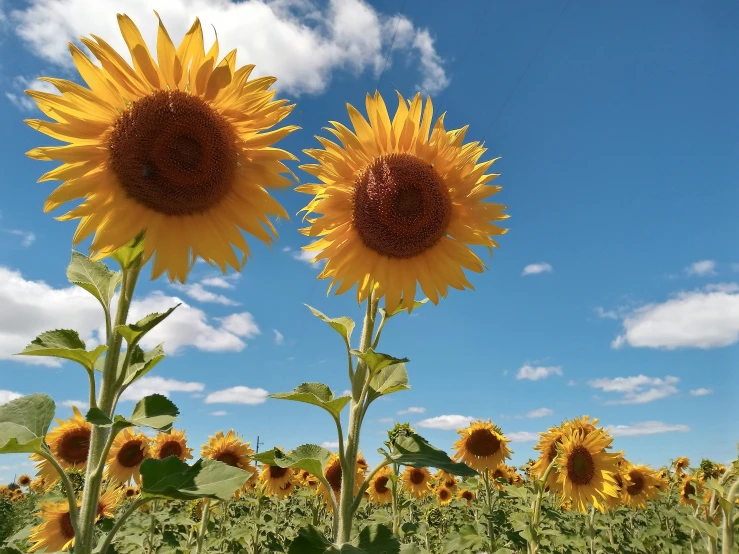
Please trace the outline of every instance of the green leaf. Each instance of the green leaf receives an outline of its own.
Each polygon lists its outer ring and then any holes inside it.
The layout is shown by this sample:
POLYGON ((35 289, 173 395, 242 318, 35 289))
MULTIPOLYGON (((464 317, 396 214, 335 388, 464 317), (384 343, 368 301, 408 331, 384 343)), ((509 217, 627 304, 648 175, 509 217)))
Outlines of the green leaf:
POLYGON ((29 453, 38 452, 41 448, 46 434, 55 412, 55 403, 49 396, 42 394, 32 394, 8 402, 0 407, 0 453, 29 453))
POLYGON ((142 479, 142 494, 147 497, 181 500, 189 500, 203 498, 229 500, 238 489, 248 480, 250 473, 239 468, 233 467, 217 461, 200 459, 194 465, 190 466, 176 457, 172 456, 162 460, 150 458, 143 461, 140 468, 142 479))
POLYGON ((320 383, 303 383, 290 392, 276 393, 269 395, 271 398, 296 401, 314 405, 322 408, 329 412, 336 419, 338 419, 342 410, 351 399, 349 396, 342 397, 335 399, 332 391, 327 385, 320 383))
POLYGON ((286 454, 280 450, 276 449, 260 453, 254 456, 254 460, 264 464, 278 466, 284 468, 294 468, 307 471, 314 475, 318 476, 322 475, 331 457, 331 452, 325 448, 312 444, 305 444, 298 447, 294 450, 286 454))
POLYGON ((407 373, 403 363, 384 367, 371 378, 368 396, 371 402, 382 396, 409 389, 407 373))
POLYGON ((67 277, 70 282, 82 288, 97 298, 107 313, 109 310, 111 301, 122 278, 122 272, 111 271, 104 263, 97 261, 93 261, 83 254, 73 251, 71 261, 67 269, 67 277))
POLYGON ((444 470, 455 475, 465 477, 477 475, 476 471, 461 463, 454 463, 445 452, 432 446, 422 437, 415 433, 408 433, 397 437, 393 444, 390 454, 380 448, 379 452, 394 462, 402 465, 420 468, 425 467, 431 467, 444 470))
POLYGON ((139 401, 134 408, 131 416, 128 420, 132 425, 142 427, 149 427, 161 431, 168 431, 179 414, 179 411, 175 404, 165 396, 158 394, 154 394, 146 397, 139 401))
POLYGON ((354 321, 350 318, 344 316, 336 318, 330 318, 312 307, 306 304, 306 306, 312 313, 315 316, 327 323, 343 337, 348 347, 350 343, 351 335, 355 325, 354 321))
POLYGON ((123 336, 129 346, 137 344, 148 332, 165 319, 178 307, 182 304, 180 303, 163 313, 153 313, 148 315, 134 324, 116 326, 115 330, 123 336))
POLYGON ((142 377, 152 370, 165 356, 162 344, 149 351, 145 352, 137 345, 132 346, 132 353, 130 358, 128 367, 126 369, 127 374, 123 386, 125 388, 136 380, 142 377))
POLYGON ((105 414, 100 408, 94 407, 87 412, 86 416, 86 420, 92 424, 105 427, 110 426, 113 422, 105 414))
POLYGON ((100 345, 91 351, 87 351, 85 343, 81 340, 78 333, 72 330, 54 330, 45 332, 36 337, 24 350, 16 355, 54 357, 74 361, 80 364, 89 371, 93 370, 98 359, 107 348, 105 345, 100 345))
POLYGON ((389 528, 383 525, 369 525, 362 529, 360 533, 352 542, 360 551, 369 554, 400 554, 400 543, 389 528))
POLYGON ((385 367, 395 364, 405 363, 411 361, 407 358, 395 358, 386 354, 376 352, 370 347, 364 352, 354 350, 350 350, 351 354, 364 361, 370 370, 370 374, 373 375, 385 367))
POLYGON ((298 536, 291 544, 288 550, 288 554, 400 554, 400 543, 389 528, 383 525, 374 524, 364 528, 354 540, 341 546, 332 544, 323 534, 320 530, 312 526, 300 529, 298 536))
MULTIPOLYGON (((397 307, 389 312, 382 308, 378 308, 383 317, 389 318, 394 316, 405 310, 402 306, 402 300, 397 307)), ((419 307, 428 302, 428 298, 425 298, 419 301, 414 301, 413 308, 411 309, 415 309, 419 307)))
POLYGON ((143 253, 144 239, 144 233, 140 233, 139 235, 125 246, 117 250, 109 256, 118 262, 122 269, 127 269, 133 266, 140 258, 143 253))

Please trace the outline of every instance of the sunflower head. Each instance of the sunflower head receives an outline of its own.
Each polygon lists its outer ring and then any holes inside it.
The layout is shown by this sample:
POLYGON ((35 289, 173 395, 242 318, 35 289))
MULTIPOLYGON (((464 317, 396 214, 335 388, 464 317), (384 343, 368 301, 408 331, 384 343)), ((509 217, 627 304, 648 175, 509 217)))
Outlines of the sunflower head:
POLYGON ((437 500, 440 505, 448 505, 453 499, 454 495, 452 490, 443 485, 441 485, 435 488, 435 493, 437 500))
POLYGON ((477 471, 484 471, 489 468, 494 468, 505 459, 510 458, 511 450, 507 447, 508 440, 499 427, 493 425, 491 421, 474 421, 466 428, 457 431, 461 438, 453 444, 457 451, 454 456, 454 461, 461 461, 477 471))
POLYGON ((29 487, 32 481, 32 479, 29 475, 25 474, 24 474, 17 478, 17 484, 22 487, 29 487))
POLYGON ((679 474, 683 474, 685 470, 689 467, 690 463, 689 458, 683 456, 676 459, 674 463, 674 467, 675 473, 679 474))
POLYGON ((125 488, 117 487, 108 487, 100 496, 98 501, 97 518, 111 518, 115 517, 115 512, 126 496, 125 488))
POLYGON ((374 476, 370 482, 367 490, 369 495, 369 500, 374 503, 380 505, 387 504, 392 501, 392 481, 391 483, 392 470, 386 466, 379 470, 374 476))
POLYGON ((690 507, 694 509, 696 508, 697 504, 695 497, 699 497, 701 492, 701 488, 695 476, 686 476, 682 478, 679 489, 679 497, 678 501, 681 505, 690 507))
POLYGON ((63 164, 42 176, 39 181, 57 180, 63 183, 47 199, 45 211, 81 199, 82 203, 58 219, 81 220, 73 239, 75 244, 94 233, 91 249, 96 256, 110 255, 144 233, 144 261, 154 257, 153 277, 166 271, 171 279, 184 282, 197 257, 226 271, 228 265, 240 271, 250 253, 242 230, 268 243, 276 233, 269 216, 287 217, 287 213, 265 190, 293 183, 281 174, 290 172, 282 162, 296 159, 289 153, 272 147, 297 127, 273 128, 293 110, 286 100, 273 100, 275 92, 268 90, 276 80, 270 76, 249 81, 254 65, 236 68, 234 50, 220 60, 218 39, 206 53, 200 21, 196 20, 177 48, 160 20, 155 60, 132 19, 120 14, 117 20, 133 61, 133 67, 102 38, 81 39, 97 61, 97 65, 75 46, 70 46, 72 58, 87 87, 62 79, 45 79, 59 90, 60 96, 38 91, 26 91, 51 120, 27 120, 31 127, 67 145, 32 149, 28 154, 33 159, 57 161, 63 164))
POLYGON ((279 498, 285 498, 291 494, 294 489, 296 482, 294 473, 291 469, 278 466, 268 465, 266 464, 261 466, 261 471, 259 475, 259 479, 263 486, 265 496, 276 496, 279 498))
POLYGON ((31 529, 29 540, 32 544, 28 552, 34 552, 41 550, 55 552, 70 549, 74 544, 75 535, 71 521, 69 504, 65 501, 57 503, 49 502, 44 502, 39 505, 41 511, 36 514, 42 521, 39 525, 31 529))
POLYGON ((192 459, 192 449, 187 447, 187 439, 183 430, 176 430, 172 429, 169 433, 158 433, 153 441, 152 450, 153 457, 157 459, 164 459, 170 456, 175 456, 183 461, 188 459, 192 459))
POLYGON ((635 465, 627 464, 623 469, 624 482, 621 488, 623 499, 625 504, 633 508, 647 509, 647 501, 657 498, 660 492, 657 486, 659 481, 654 471, 651 467, 643 465, 635 465))
POLYGON ((105 477, 115 483, 125 485, 132 479, 137 484, 141 483, 140 467, 144 459, 151 457, 149 438, 141 432, 134 431, 131 427, 122 431, 114 440, 108 456, 105 477))
POLYGON ((209 441, 201 449, 201 456, 204 458, 219 461, 233 467, 237 467, 253 473, 257 470, 250 463, 254 452, 250 447, 250 442, 243 442, 234 430, 230 430, 224 435, 223 431, 219 431, 213 436, 209 437, 209 441))
MULTIPOLYGON (((73 407, 73 417, 64 420, 56 419, 58 426, 47 433, 45 439, 51 451, 64 470, 83 470, 86 465, 90 443, 92 428, 77 408, 73 407)), ((56 471, 47 460, 36 454, 32 454, 30 458, 39 462, 36 466, 37 476, 43 477, 48 485, 55 483, 59 478, 56 471)))
POLYGON ((299 485, 308 488, 317 488, 320 482, 317 477, 308 471, 304 470, 299 470, 296 476, 299 485))
POLYGON ((458 493, 458 499, 466 501, 468 506, 474 501, 475 497, 475 493, 468 489, 460 489, 458 493))
POLYGON ((431 486, 432 480, 431 475, 428 469, 424 467, 418 468, 407 466, 402 475, 402 482, 404 490, 417 499, 424 498, 433 492, 431 486))

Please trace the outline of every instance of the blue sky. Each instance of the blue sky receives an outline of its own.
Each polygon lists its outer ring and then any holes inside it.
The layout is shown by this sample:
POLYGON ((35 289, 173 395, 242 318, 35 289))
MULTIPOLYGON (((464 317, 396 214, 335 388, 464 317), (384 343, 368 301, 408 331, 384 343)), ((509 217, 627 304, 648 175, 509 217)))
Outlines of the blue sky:
MULTIPOLYGON (((93 303, 64 280, 75 224, 57 222, 41 208, 54 184, 35 182, 51 166, 25 158, 25 151, 51 142, 24 125, 22 119, 41 116, 22 96, 21 89, 39 87, 38 75, 73 78, 64 44, 80 34, 97 33, 119 46, 114 13, 126 10, 150 39, 156 26, 150 8, 158 8, 175 41, 195 15, 217 28, 224 50, 239 47, 239 64, 255 62, 261 74, 276 74, 281 94, 299 103, 287 122, 303 127, 281 144, 295 153, 319 146, 313 137, 331 119, 348 123, 345 102, 363 106, 365 93, 378 88, 391 105, 395 93, 431 92, 437 112, 446 111, 449 129, 469 124, 468 140, 485 140, 504 188, 497 198, 509 207, 508 232, 484 274, 470 276, 476 291, 453 291, 437 307, 426 305, 410 316, 398 316, 389 324, 380 350, 412 359, 408 369, 412 390, 377 402, 368 417, 361 445, 372 460, 392 421, 409 421, 436 446, 451 449, 455 423, 490 417, 513 439, 515 464, 534 456, 535 433, 566 419, 588 413, 613 429, 615 444, 631 460, 660 466, 681 455, 727 461, 735 456, 739 428, 730 413, 736 395, 739 330, 739 253, 736 249, 739 160, 738 6, 728 1, 670 3, 553 1, 530 6, 517 2, 465 2, 463 9, 449 10, 445 3, 395 2, 245 2, 208 7, 202 0, 170 0, 141 7, 111 0, 0 2, 0 137, 4 187, 0 207, 0 400, 41 391, 58 401, 60 418, 72 414, 62 403, 86 398, 86 378, 77 367, 32 365, 11 356, 43 329, 74 326, 93 343, 101 321, 93 303)), ((280 240, 270 249, 250 239, 254 255, 241 275, 222 277, 206 264, 197 264, 185 289, 162 280, 142 282, 136 295, 152 309, 163 309, 179 300, 187 303, 158 331, 170 355, 137 393, 166 391, 182 410, 179 422, 195 447, 217 430, 233 427, 254 445, 258 435, 268 447, 336 441, 330 418, 311 406, 264 399, 264 393, 288 390, 305 381, 323 381, 339 393, 348 387, 341 340, 303 306, 305 302, 332 316, 362 317, 352 295, 326 297, 326 284, 317 280, 318 269, 300 258, 300 216, 279 223, 280 240)), ((0 457, 0 483, 28 468, 21 457, 0 457)), ((293 215, 309 201, 306 196, 287 190, 276 195, 293 215)), ((124 414, 132 408, 130 400, 119 407, 124 414)))

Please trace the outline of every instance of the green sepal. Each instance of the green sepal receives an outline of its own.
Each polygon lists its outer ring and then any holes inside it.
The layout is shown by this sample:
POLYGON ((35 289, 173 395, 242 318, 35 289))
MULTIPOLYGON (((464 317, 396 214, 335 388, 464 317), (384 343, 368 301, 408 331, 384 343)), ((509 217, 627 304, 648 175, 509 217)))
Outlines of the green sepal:
POLYGON ((371 377, 368 396, 369 403, 380 397, 400 391, 409 389, 407 372, 403 363, 384 367, 371 377))
POLYGON ((355 326, 355 322, 351 318, 344 316, 336 318, 330 318, 321 312, 306 304, 306 305, 313 315, 327 323, 342 336, 347 346, 350 344, 352 332, 355 326))
POLYGON ((43 394, 31 394, 8 402, 0 407, 0 453, 29 453, 38 452, 42 449, 44 438, 53 419, 55 411, 55 404, 50 396, 43 394))
POLYGON ((99 261, 93 261, 83 254, 73 251, 71 260, 67 270, 67 277, 69 282, 83 288, 97 299, 107 313, 116 290, 122 279, 122 273, 110 270, 105 264, 99 261))
POLYGON ((163 313, 152 313, 135 323, 126 325, 117 326, 115 329, 126 341, 129 347, 138 343, 146 334, 170 315, 175 309, 181 305, 180 303, 163 313))
POLYGON ((389 444, 390 452, 379 449, 380 454, 397 464, 419 468, 426 467, 433 467, 461 477, 469 477, 477 475, 476 471, 464 464, 453 462, 445 452, 429 444, 424 438, 417 434, 408 432, 397 436, 393 443, 389 444))
POLYGON ((376 352, 370 347, 364 352, 356 350, 351 350, 350 353, 365 362, 369 369, 371 375, 373 375, 385 367, 395 364, 406 363, 410 361, 408 358, 398 358, 382 353, 376 352))
POLYGON ((275 393, 268 396, 271 398, 296 401, 314 405, 322 408, 329 412, 336 419, 338 419, 342 410, 351 399, 349 396, 340 397, 335 399, 332 391, 327 385, 320 383, 303 383, 290 392, 275 393))
POLYGON ((125 246, 113 252, 110 256, 119 263, 122 269, 128 269, 138 262, 143 254, 144 238, 144 233, 141 233, 134 239, 125 246))
MULTIPOLYGON (((402 306, 403 304, 402 299, 397 307, 393 310, 389 312, 383 308, 379 308, 378 312, 379 311, 384 318, 392 317, 398 314, 403 311, 407 311, 402 306)), ((428 302, 429 298, 425 298, 419 301, 414 301, 412 309, 415 309, 419 307, 428 302)))
POLYGON ((257 454, 253 457, 255 461, 263 464, 276 466, 284 468, 294 468, 306 471, 316 476, 321 476, 329 462, 332 455, 330 451, 320 446, 313 444, 303 444, 287 454, 278 449, 274 449, 257 454))
POLYGON ((236 490, 243 486, 250 477, 250 472, 213 460, 200 459, 191 466, 174 456, 161 460, 150 458, 143 461, 140 468, 142 479, 141 493, 144 497, 173 499, 178 500, 190 500, 204 498, 227 500, 231 499, 236 490))
POLYGON ((401 544, 388 527, 380 524, 373 524, 364 527, 358 535, 351 542, 340 545, 332 544, 319 529, 312 526, 301 528, 298 535, 288 548, 288 554, 400 554, 401 544))
POLYGON ((108 347, 104 345, 100 345, 90 351, 86 351, 86 346, 76 331, 72 330, 59 329, 45 332, 39 335, 21 352, 15 355, 54 357, 73 361, 78 363, 91 372, 94 368, 96 362, 108 347))

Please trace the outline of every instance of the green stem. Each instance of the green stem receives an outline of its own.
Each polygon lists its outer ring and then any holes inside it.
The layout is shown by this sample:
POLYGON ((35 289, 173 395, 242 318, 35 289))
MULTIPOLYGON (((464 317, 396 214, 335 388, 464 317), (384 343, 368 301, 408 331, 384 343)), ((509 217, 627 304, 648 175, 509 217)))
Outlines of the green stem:
POLYGON ((94 370, 87 370, 89 383, 89 394, 88 401, 90 409, 97 408, 97 404, 95 395, 96 393, 96 385, 94 373, 94 370))
POLYGON ((145 498, 141 497, 133 502, 121 515, 116 521, 104 540, 100 549, 99 554, 106 554, 109 547, 117 532, 123 524, 138 508, 151 500, 150 498, 145 498))
POLYGON ((197 541, 196 548, 196 554, 203 554, 203 546, 210 514, 210 499, 207 498, 203 500, 203 505, 200 525, 198 531, 197 541))
POLYGON ((734 535, 733 512, 735 499, 739 493, 739 477, 738 477, 729 490, 727 498, 729 505, 729 509, 724 512, 722 526, 722 554, 730 554, 734 548, 734 535))
POLYGON ((528 544, 530 554, 537 554, 539 550, 538 535, 538 527, 540 519, 541 505, 547 481, 556 464, 556 456, 555 459, 551 461, 544 474, 540 483, 537 483, 537 493, 533 505, 533 510, 531 522, 531 533, 532 539, 528 544))
POLYGON ((78 503, 73 486, 67 474, 53 455, 44 447, 37 453, 52 465, 59 475, 62 482, 70 509, 70 520, 75 536, 79 536, 79 518, 78 503))
POLYGON ((590 554, 594 554, 594 545, 595 531, 594 526, 595 508, 591 505, 590 512, 588 518, 588 533, 590 541, 590 554))
POLYGON ((150 511, 150 525, 148 539, 147 541, 149 554, 152 554, 154 551, 154 540, 156 525, 155 511, 158 506, 156 499, 152 504, 150 511))
POLYGON ((393 534, 398 537, 400 524, 400 512, 398 482, 398 476, 399 468, 398 464, 393 464, 393 473, 395 478, 391 480, 393 522, 393 534))
POLYGON ((492 487, 490 481, 490 476, 487 467, 482 474, 485 491, 487 514, 486 518, 488 531, 490 552, 494 552, 495 548, 494 541, 494 529, 492 519, 492 509, 493 505, 492 494, 492 487))
POLYGON ((373 479, 377 472, 391 464, 391 461, 386 459, 373 469, 368 476, 367 476, 359 489, 357 494, 352 505, 352 513, 355 513, 359 507, 361 503, 364 493, 367 489, 372 479, 373 479))

